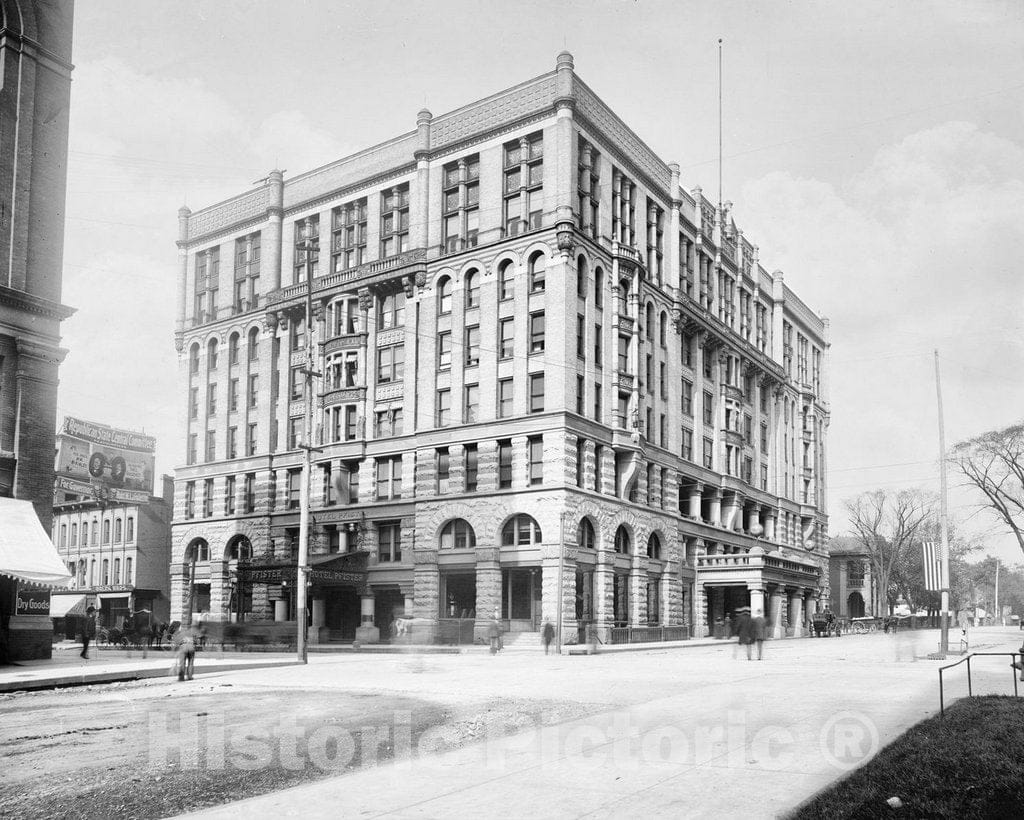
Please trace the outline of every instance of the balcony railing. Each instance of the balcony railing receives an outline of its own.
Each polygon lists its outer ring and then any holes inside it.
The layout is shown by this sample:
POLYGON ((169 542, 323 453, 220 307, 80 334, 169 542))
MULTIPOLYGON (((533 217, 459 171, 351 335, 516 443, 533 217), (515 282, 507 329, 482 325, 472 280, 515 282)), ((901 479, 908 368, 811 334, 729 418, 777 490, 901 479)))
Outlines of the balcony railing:
POLYGON ((651 627, 615 627, 610 630, 609 644, 628 644, 687 640, 691 637, 689 627, 685 625, 677 626, 651 627))

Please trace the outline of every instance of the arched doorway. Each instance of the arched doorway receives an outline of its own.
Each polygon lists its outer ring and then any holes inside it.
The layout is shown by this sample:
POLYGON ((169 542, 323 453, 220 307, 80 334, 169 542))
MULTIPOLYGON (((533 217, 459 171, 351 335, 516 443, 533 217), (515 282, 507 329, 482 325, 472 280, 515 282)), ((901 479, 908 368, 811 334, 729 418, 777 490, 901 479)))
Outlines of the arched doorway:
POLYGON ((848 597, 847 604, 848 617, 863 617, 865 613, 865 606, 863 596, 858 592, 851 592, 848 597))

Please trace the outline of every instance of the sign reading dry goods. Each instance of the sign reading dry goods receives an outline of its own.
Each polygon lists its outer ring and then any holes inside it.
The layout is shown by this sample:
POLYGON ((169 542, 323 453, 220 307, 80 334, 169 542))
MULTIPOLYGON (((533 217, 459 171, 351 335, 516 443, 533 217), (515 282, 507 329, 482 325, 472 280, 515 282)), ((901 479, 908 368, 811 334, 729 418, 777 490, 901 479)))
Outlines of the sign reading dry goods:
POLYGON ((49 589, 23 588, 19 586, 17 593, 16 608, 16 614, 20 616, 35 615, 48 616, 50 609, 50 598, 51 594, 49 589))
POLYGON ((133 431, 120 429, 67 416, 58 439, 56 487, 64 491, 123 503, 145 503, 149 501, 154 484, 155 438, 133 431))

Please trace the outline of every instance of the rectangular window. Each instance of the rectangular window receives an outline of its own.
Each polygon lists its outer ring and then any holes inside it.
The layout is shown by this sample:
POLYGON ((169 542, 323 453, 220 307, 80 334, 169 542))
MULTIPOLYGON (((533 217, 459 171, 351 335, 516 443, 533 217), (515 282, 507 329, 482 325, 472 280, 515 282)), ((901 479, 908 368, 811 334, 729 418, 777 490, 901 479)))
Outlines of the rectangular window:
POLYGON ((768 425, 762 422, 761 426, 760 441, 760 445, 762 453, 766 453, 768 449, 768 425))
POLYGON ((380 254, 382 259, 408 251, 410 197, 408 183, 390 189, 381 193, 380 254))
POLYGON ((576 380, 576 413, 582 416, 585 412, 585 379, 583 375, 577 375, 576 380))
POLYGON ((238 428, 234 426, 228 428, 227 435, 227 458, 232 459, 237 458, 237 436, 238 428))
POLYGON ((530 314, 530 352, 533 353, 543 352, 545 348, 545 315, 543 311, 530 314))
POLYGON ((332 506, 336 504, 336 500, 331 462, 325 462, 320 465, 321 477, 321 495, 323 506, 332 506))
POLYGON ((529 481, 530 485, 540 485, 543 481, 543 438, 540 436, 533 436, 528 439, 529 467, 529 481))
POLYGON ((250 423, 247 425, 246 442, 246 455, 249 456, 256 454, 257 450, 257 423, 250 423))
MULTIPOLYGON (((191 519, 195 517, 195 482, 190 481, 185 484, 185 505, 184 518, 191 519)), ((84 535, 85 527, 83 527, 83 544, 86 540, 84 535)))
POLYGON ((287 509, 298 509, 300 505, 302 472, 301 469, 292 469, 287 471, 287 509))
POLYGON ((297 449, 303 445, 303 433, 304 419, 301 417, 288 418, 287 439, 287 449, 292 450, 297 449))
POLYGON ((342 477, 342 483, 347 489, 347 499, 343 499, 343 503, 354 504, 359 502, 359 476, 361 461, 357 459, 343 462, 341 466, 347 478, 342 477))
POLYGON ((585 337, 585 317, 582 313, 577 315, 576 340, 576 346, 577 356, 582 359, 585 359, 586 352, 585 337))
POLYGON ((692 337, 687 334, 682 334, 681 341, 681 356, 683 364, 688 368, 692 368, 693 360, 692 362, 693 341, 692 337))
POLYGON ((210 478, 204 480, 203 517, 212 517, 213 511, 214 479, 210 478))
POLYGON ((750 415, 744 414, 743 421, 744 426, 743 431, 744 442, 749 445, 753 446, 752 422, 752 418, 750 415))
POLYGON ((356 440, 358 429, 357 427, 358 423, 357 408, 355 405, 347 405, 344 409, 344 441, 356 440))
POLYGON ((215 460, 216 456, 216 435, 215 431, 206 431, 205 450, 205 461, 209 462, 215 460))
POLYGON ((301 400, 305 393, 305 383, 306 377, 302 366, 290 368, 290 400, 293 401, 301 400))
POLYGON ((405 302, 405 291, 397 291, 380 297, 377 304, 377 320, 378 330, 390 329, 404 326, 405 302))
POLYGON ((713 395, 711 392, 705 391, 703 395, 703 422, 705 426, 713 426, 713 395))
POLYGON ((437 365, 439 370, 445 370, 450 369, 452 356, 452 340, 450 332, 442 332, 438 334, 437 365))
POLYGON ((682 411, 683 415, 692 418, 693 416, 693 384, 689 381, 683 378, 682 383, 682 411))
POLYGON ((595 444, 594 453, 594 481, 593 490, 597 492, 602 492, 601 478, 603 467, 603 461, 604 449, 603 445, 595 444))
POLYGON ((708 469, 712 469, 713 459, 713 439, 705 437, 703 440, 703 466, 708 469))
POLYGON ((585 470, 586 440, 578 437, 576 445, 576 485, 581 488, 584 488, 585 470))
POLYGON ((470 367, 479 365, 480 357, 480 331, 479 326, 470 326, 465 328, 465 366, 470 367))
POLYGON ((335 208, 332 213, 332 270, 337 273, 360 265, 365 261, 367 238, 367 199, 363 198, 335 208))
POLYGON ((478 452, 476 444, 470 444, 465 446, 464 452, 465 466, 465 488, 466 492, 474 492, 477 490, 478 470, 478 452))
POLYGON ((618 349, 617 366, 619 371, 623 373, 630 373, 629 362, 629 337, 619 335, 618 340, 618 349))
POLYGON ((667 367, 666 363, 662 362, 659 365, 659 392, 662 400, 667 401, 668 399, 667 374, 667 367))
POLYGON ((211 416, 216 415, 217 409, 217 383, 212 383, 207 385, 207 415, 211 416))
POLYGON ((437 481, 436 494, 446 494, 449 490, 450 466, 449 455, 449 451, 446 446, 445 448, 438 448, 435 453, 437 469, 436 472, 437 481))
POLYGON ((469 384, 464 386, 464 411, 463 415, 465 423, 472 423, 479 420, 479 386, 476 384, 469 384))
POLYGON ((595 382, 594 387, 594 419, 600 423, 602 416, 601 386, 600 382, 595 382))
POLYGON ((543 412, 544 408, 544 373, 536 373, 529 376, 530 398, 529 412, 534 413, 543 412))
POLYGON ((401 456, 379 458, 376 462, 376 500, 396 499, 401 497, 402 461, 401 456))
POLYGON ((198 419, 199 413, 199 409, 198 387, 190 387, 189 410, 189 419, 198 419))
POLYGON ((258 374, 251 374, 248 378, 248 404, 249 408, 253 408, 257 407, 258 401, 258 374))
POLYGON ((255 487, 256 477, 255 473, 249 473, 245 475, 244 484, 243 512, 248 513, 254 512, 255 508, 255 487))
POLYGON ((234 515, 236 510, 236 480, 235 476, 229 476, 226 478, 225 491, 225 515, 234 515))
POLYGON ((498 483, 499 489, 504 489, 512 487, 512 441, 507 439, 497 441, 498 451, 498 483))
POLYGON ((660 446, 664 448, 668 446, 667 437, 667 419, 666 414, 661 413, 659 419, 659 436, 660 446))
POLYGON ((319 276, 319 215, 312 215, 294 222, 294 273, 293 282, 297 283, 306 281, 307 270, 311 270, 314 279, 319 276), (304 233, 308 233, 309 240, 304 237, 304 233))
POLYGON ((442 427, 448 426, 451 422, 451 393, 450 389, 437 390, 437 398, 436 427, 442 427))
POLYGON ((404 362, 404 343, 377 349, 377 383, 388 383, 403 380, 404 362))
POLYGON ((229 406, 229 412, 236 412, 238 409, 239 385, 239 378, 232 378, 229 382, 229 394, 228 398, 229 406))
POLYGON ((390 523, 377 525, 378 547, 378 562, 397 562, 402 560, 401 543, 401 526, 399 522, 390 523))
POLYGON ((761 486, 761 490, 768 491, 768 466, 762 463, 760 472, 761 486))
POLYGON ((681 457, 688 461, 693 461, 693 435, 692 431, 686 428, 682 428, 681 433, 681 457))
POLYGON ((514 345, 514 318, 506 318, 500 320, 499 327, 499 358, 506 359, 513 357, 514 345))
POLYGON ((498 385, 498 395, 497 418, 503 418, 508 417, 512 415, 513 407, 513 379, 508 378, 499 380, 498 385))
POLYGON ((599 368, 603 368, 602 343, 602 325, 598 323, 594 327, 594 357, 595 367, 599 368))

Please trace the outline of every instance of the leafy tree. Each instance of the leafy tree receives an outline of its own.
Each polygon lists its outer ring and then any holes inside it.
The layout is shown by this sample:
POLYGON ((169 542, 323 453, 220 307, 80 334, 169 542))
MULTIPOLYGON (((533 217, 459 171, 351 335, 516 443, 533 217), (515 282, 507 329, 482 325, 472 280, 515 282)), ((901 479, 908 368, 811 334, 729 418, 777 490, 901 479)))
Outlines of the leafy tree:
POLYGON ((959 443, 952 450, 951 459, 970 485, 978 490, 981 497, 980 508, 986 510, 1011 531, 1024 554, 1024 424, 1018 424, 1001 430, 991 431, 959 443))

